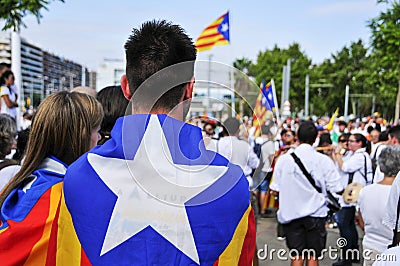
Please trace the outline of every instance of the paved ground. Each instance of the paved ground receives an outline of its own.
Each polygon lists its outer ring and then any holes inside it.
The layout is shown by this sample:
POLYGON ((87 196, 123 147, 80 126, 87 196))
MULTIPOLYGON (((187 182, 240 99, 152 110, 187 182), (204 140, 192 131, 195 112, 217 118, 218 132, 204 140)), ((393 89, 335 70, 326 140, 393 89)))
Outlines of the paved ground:
MULTIPOLYGON (((274 248, 276 250, 283 249, 279 251, 281 255, 280 257, 288 257, 287 253, 288 249, 287 249, 285 241, 281 241, 276 238, 276 234, 277 223, 276 218, 258 218, 257 237, 257 246, 258 250, 263 249, 260 253, 259 265, 272 265, 277 266, 286 265, 290 265, 290 259, 284 260, 278 258, 278 251, 273 251, 274 248), (263 251, 267 250, 267 254, 263 251), (283 250, 286 250, 284 255, 283 250)), ((340 237, 338 229, 328 229, 328 235, 326 248, 331 250, 331 254, 335 255, 339 254, 336 251, 338 238, 340 237)), ((319 265, 324 266, 330 266, 336 260, 329 259, 328 250, 325 257, 322 261, 321 260, 319 265)), ((358 230, 360 239, 359 247, 363 246, 361 244, 363 234, 361 230, 358 230)), ((362 264, 353 263, 353 265, 357 266, 362 264)))

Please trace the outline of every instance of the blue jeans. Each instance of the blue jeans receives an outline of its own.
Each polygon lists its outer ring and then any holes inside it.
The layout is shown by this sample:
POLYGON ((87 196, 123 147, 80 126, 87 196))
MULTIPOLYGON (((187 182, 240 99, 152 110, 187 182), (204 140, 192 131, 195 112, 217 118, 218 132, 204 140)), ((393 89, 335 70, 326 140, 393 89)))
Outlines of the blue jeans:
POLYGON ((343 253, 341 254, 345 255, 347 250, 352 249, 357 249, 359 248, 358 243, 358 234, 356 229, 355 220, 355 208, 354 206, 352 207, 344 207, 339 211, 336 214, 337 222, 341 237, 346 239, 347 241, 347 245, 343 247, 342 248, 343 253))

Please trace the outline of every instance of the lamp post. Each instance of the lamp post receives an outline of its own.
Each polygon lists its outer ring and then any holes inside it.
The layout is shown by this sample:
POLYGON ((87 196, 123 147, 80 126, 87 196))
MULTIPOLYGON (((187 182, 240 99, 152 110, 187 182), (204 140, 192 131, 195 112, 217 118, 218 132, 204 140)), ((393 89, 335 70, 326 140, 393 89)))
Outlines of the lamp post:
MULTIPOLYGON (((320 89, 323 88, 332 88, 333 86, 333 84, 328 83, 314 84, 310 84, 309 81, 309 76, 307 73, 305 81, 305 117, 309 116, 309 90, 310 86, 311 88, 315 87, 320 89)), ((326 80, 319 80, 323 82, 326 80)))

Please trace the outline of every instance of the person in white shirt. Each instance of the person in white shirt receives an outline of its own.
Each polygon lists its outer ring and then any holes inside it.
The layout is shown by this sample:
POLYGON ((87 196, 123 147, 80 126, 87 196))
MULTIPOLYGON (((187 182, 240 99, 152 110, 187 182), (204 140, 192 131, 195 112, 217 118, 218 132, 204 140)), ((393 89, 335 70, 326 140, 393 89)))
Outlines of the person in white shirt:
POLYGON ((220 139, 216 144, 216 151, 220 154, 226 158, 232 163, 237 165, 241 167, 249 182, 249 186, 252 182, 251 175, 252 170, 258 167, 259 161, 258 157, 254 152, 250 145, 244 140, 239 139, 238 135, 240 127, 240 121, 237 119, 232 117, 227 119, 223 123, 223 125, 226 130, 228 135, 220 139))
MULTIPOLYGON (((388 130, 388 138, 387 145, 400 145, 400 126, 394 126, 388 130)), ((374 183, 376 183, 380 182, 383 178, 384 176, 380 169, 379 165, 378 165, 375 172, 374 177, 374 183)))
MULTIPOLYGON (((260 214, 262 217, 266 217, 264 205, 266 200, 266 195, 272 176, 272 164, 275 153, 275 146, 272 133, 269 127, 265 125, 261 125, 261 137, 256 139, 256 144, 260 145, 260 154, 259 175, 254 178, 255 180, 256 194, 258 199, 258 203, 260 207, 260 214)), ((258 171, 254 174, 257 175, 258 171)))
MULTIPOLYGON (((338 163, 339 167, 343 174, 342 184, 346 186, 351 183, 359 183, 363 186, 365 186, 372 183, 372 165, 370 157, 366 151, 367 139, 361 134, 358 133, 349 135, 348 143, 348 147, 352 154, 344 161, 341 154, 336 154, 333 156, 334 160, 338 163)), ((343 257, 333 264, 333 266, 349 265, 353 262, 357 262, 360 258, 352 258, 348 257, 352 253, 347 250, 358 250, 358 235, 355 224, 356 203, 347 204, 341 198, 341 210, 336 213, 337 221, 341 237, 347 239, 347 245, 343 249, 343 257)))
POLYGON ((326 196, 326 191, 337 192, 343 189, 340 183, 340 176, 332 160, 327 156, 317 152, 312 146, 316 139, 318 132, 315 126, 312 122, 306 121, 300 124, 297 132, 297 136, 300 144, 293 152, 301 161, 314 180, 316 185, 323 191, 319 193, 308 180, 300 168, 292 157, 290 152, 279 157, 274 169, 274 178, 270 187, 274 187, 279 189, 279 200, 278 221, 283 224, 284 229, 286 236, 286 243, 289 249, 296 251, 297 254, 292 254, 292 265, 303 265, 305 257, 295 255, 302 254, 303 249, 313 250, 315 255, 307 261, 307 265, 318 265, 318 258, 321 252, 325 247, 326 243, 326 235, 325 222, 328 212, 326 196))
POLYGON ((1 108, 0 112, 3 113, 10 115, 13 119, 17 119, 17 112, 18 102, 17 104, 18 95, 14 85, 14 75, 12 71, 8 70, 4 72, 0 78, 1 90, 0 96, 1 98, 0 105, 1 103, 1 108))
POLYGON ((373 256, 369 256, 370 260, 364 258, 364 265, 372 265, 374 258, 385 250, 390 243, 391 245, 393 233, 389 228, 382 226, 382 219, 384 216, 386 211, 385 207, 388 199, 391 187, 396 175, 400 170, 400 146, 389 146, 382 150, 379 158, 379 162, 381 169, 385 176, 383 180, 376 184, 374 184, 364 187, 360 192, 358 200, 359 206, 359 225, 365 232, 363 240, 363 250, 369 250, 373 256))

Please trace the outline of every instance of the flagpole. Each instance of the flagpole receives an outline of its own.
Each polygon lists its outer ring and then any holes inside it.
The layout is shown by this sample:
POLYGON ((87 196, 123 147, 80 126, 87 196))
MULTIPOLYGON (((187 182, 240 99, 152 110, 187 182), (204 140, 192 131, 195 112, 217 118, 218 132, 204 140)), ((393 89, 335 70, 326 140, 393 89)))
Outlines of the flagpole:
POLYGON ((231 93, 231 105, 232 105, 231 109, 231 113, 232 117, 235 117, 235 112, 236 114, 235 107, 235 96, 234 83, 234 79, 233 68, 231 68, 230 73, 231 86, 232 90, 231 93))
POLYGON ((207 103, 206 110, 207 115, 208 117, 211 109, 211 95, 210 90, 211 72, 211 66, 212 54, 209 54, 208 59, 208 74, 207 97, 207 103))
MULTIPOLYGON (((231 95, 231 113, 232 117, 235 117, 236 112, 235 109, 235 98, 234 81, 234 76, 233 69, 232 67, 230 73, 231 79, 230 77, 231 82, 231 86, 232 90, 231 95)), ((230 10, 227 10, 228 16, 229 25, 229 29, 230 31, 232 21, 231 20, 231 15, 229 11, 230 10)), ((229 44, 231 44, 231 39, 229 35, 229 44)), ((229 30, 229 34, 230 36, 230 32, 229 30)))
POLYGON ((277 124, 279 125, 280 123, 279 108, 276 94, 274 81, 275 80, 271 79, 271 83, 272 87, 273 96, 275 104, 275 113, 277 120, 277 124))

